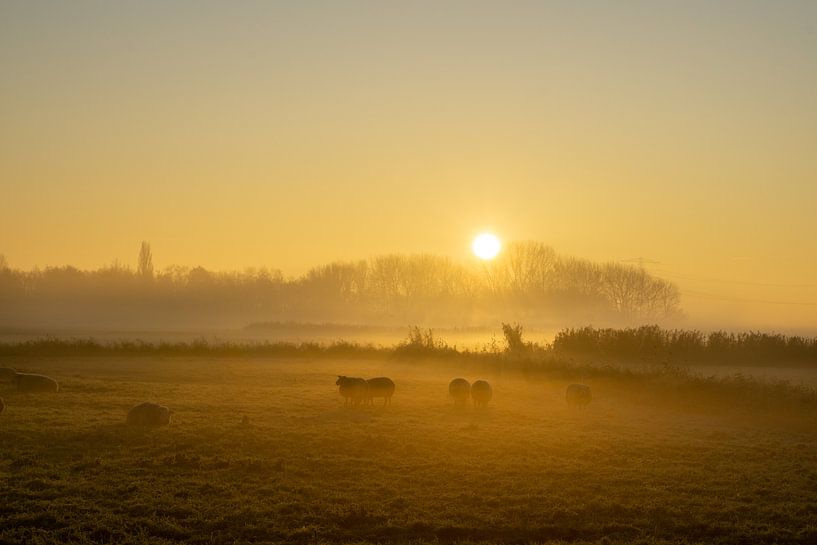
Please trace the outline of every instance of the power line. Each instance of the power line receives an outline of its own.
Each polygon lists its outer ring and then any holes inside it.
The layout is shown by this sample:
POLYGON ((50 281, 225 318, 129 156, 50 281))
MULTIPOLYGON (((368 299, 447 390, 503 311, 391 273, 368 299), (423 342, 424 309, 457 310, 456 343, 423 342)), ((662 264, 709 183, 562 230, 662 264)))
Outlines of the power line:
POLYGON ((750 303, 770 304, 781 305, 813 306, 817 306, 817 302, 805 301, 801 302, 795 301, 783 301, 767 300, 751 299, 728 297, 703 292, 689 291, 683 291, 682 289, 681 294, 702 299, 708 299, 724 301, 750 303))
POLYGON ((654 268, 653 270, 665 276, 682 279, 689 280, 728 284, 764 287, 793 288, 817 288, 816 284, 789 284, 767 283, 733 280, 719 279, 715 278, 684 274, 675 273, 659 268, 654 268))
MULTIPOLYGON (((725 284, 761 287, 788 288, 817 288, 816 284, 788 284, 768 283, 723 279, 701 276, 675 273, 659 267, 651 267, 651 273, 660 273, 658 277, 665 280, 669 277, 678 279, 725 284)), ((807 301, 785 301, 744 298, 724 296, 710 293, 691 290, 681 290, 680 294, 696 298, 732 302, 777 305, 810 306, 817 306, 817 302, 807 301)), ((639 257, 620 261, 624 262, 637 263, 642 267, 646 264, 658 264, 662 262, 639 257)))
POLYGON ((645 264, 650 265, 659 264, 662 262, 642 257, 637 257, 633 258, 620 260, 620 262, 627 263, 636 263, 643 268, 645 264))

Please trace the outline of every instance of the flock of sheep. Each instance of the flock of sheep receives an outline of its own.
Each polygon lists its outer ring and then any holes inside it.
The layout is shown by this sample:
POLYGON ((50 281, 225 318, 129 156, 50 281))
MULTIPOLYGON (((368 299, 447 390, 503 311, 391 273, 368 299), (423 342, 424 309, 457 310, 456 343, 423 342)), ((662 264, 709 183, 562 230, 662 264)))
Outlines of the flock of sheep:
MULTIPOLYGON (((0 383, 13 384, 19 391, 33 393, 37 392, 48 393, 59 393, 59 383, 50 377, 41 374, 21 373, 10 367, 0 367, 0 383)), ((149 426, 165 425, 169 424, 172 411, 166 407, 153 403, 142 403, 132 408, 128 413, 126 421, 128 425, 149 426)), ((6 405, 2 397, 0 397, 0 414, 4 411, 6 405)))
POLYGON ((361 404, 366 405, 373 405, 374 399, 383 397, 384 401, 384 405, 391 405, 391 399, 395 390, 395 385, 393 381, 386 377, 379 377, 366 380, 362 378, 350 377, 339 375, 335 384, 339 387, 339 394, 345 398, 345 406, 357 407, 361 404))
MULTIPOLYGON (((380 377, 369 379, 339 375, 336 381, 340 395, 344 397, 346 406, 357 407, 361 405, 373 405, 374 398, 384 398, 384 405, 390 405, 395 389, 394 381, 386 377, 380 377)), ((493 396, 492 386, 486 380, 477 380, 472 384, 464 378, 455 378, 449 384, 449 394, 454 400, 456 406, 466 406, 469 396, 472 400, 474 407, 487 407, 493 396)), ((592 398, 589 386, 582 384, 572 384, 567 387, 566 394, 566 400, 569 406, 583 406, 589 404, 592 398)))
MULTIPOLYGON (((383 398, 385 406, 390 405, 395 389, 395 384, 389 377, 379 377, 368 379, 339 375, 336 381, 340 395, 344 397, 346 406, 354 407, 373 405, 376 398, 383 398)), ((491 385, 486 380, 478 380, 472 383, 463 378, 455 378, 449 384, 449 394, 456 406, 465 406, 470 396, 475 408, 486 407, 494 395, 491 385)), ((57 381, 45 375, 18 372, 11 367, 0 367, 0 383, 13 383, 20 392, 48 392, 55 393, 59 391, 59 385, 57 381)), ((127 415, 126 423, 135 426, 158 426, 170 424, 172 412, 169 408, 153 403, 145 402, 131 408, 127 415)), ((581 384, 570 384, 566 391, 566 400, 569 406, 584 406, 591 402, 591 394, 589 386, 581 384)), ((0 414, 5 408, 4 400, 0 398, 0 414)))

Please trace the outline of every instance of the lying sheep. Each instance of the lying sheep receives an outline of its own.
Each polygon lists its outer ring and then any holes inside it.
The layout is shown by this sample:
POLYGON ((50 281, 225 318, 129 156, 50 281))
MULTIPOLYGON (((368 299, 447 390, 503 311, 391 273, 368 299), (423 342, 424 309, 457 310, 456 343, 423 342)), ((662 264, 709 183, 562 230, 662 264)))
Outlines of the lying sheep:
POLYGON ((44 375, 23 373, 16 373, 15 378, 15 383, 19 391, 28 392, 44 392, 55 393, 59 391, 59 384, 53 379, 44 375))
POLYGON ((143 426, 157 426, 168 425, 170 422, 172 411, 167 407, 152 403, 146 402, 135 406, 129 410, 126 421, 128 425, 143 426))
POLYGON ((368 384, 366 380, 362 378, 350 377, 339 375, 336 384, 339 388, 339 394, 345 398, 345 406, 350 406, 357 407, 361 402, 365 402, 368 388, 368 384))
POLYGON ((589 386, 582 384, 577 384, 575 383, 568 386, 566 392, 566 400, 569 406, 585 406, 589 404, 591 400, 591 391, 589 386))
POLYGON ((449 385, 449 394, 454 400, 455 405, 460 406, 465 406, 470 395, 471 385, 465 378, 456 378, 451 381, 449 385))
POLYGON ((13 383, 17 374, 16 369, 9 367, 0 367, 0 383, 13 383))
POLYGON ((373 399, 377 397, 384 397, 384 406, 391 404, 391 399, 395 390, 395 385, 393 381, 386 377, 378 377, 367 380, 367 387, 365 404, 373 405, 373 399))
POLYGON ((487 407, 488 403, 492 398, 492 388, 489 383, 483 380, 477 380, 471 386, 470 393, 475 407, 487 407))

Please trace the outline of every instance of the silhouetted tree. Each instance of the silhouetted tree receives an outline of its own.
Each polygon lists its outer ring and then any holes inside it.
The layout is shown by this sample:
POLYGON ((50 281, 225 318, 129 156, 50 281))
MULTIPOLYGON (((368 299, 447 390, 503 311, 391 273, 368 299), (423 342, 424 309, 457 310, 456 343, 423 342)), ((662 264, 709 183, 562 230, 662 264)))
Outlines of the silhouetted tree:
POLYGON ((502 328, 506 343, 506 352, 518 355, 525 353, 528 349, 528 345, 522 339, 523 328, 521 324, 514 324, 502 323, 502 328))
POLYGON ((508 244, 501 254, 490 266, 488 270, 493 277, 493 285, 514 295, 530 297, 536 295, 544 295, 552 289, 554 271, 558 256, 552 248, 540 242, 527 241, 508 244))
POLYGON ((139 275, 145 278, 152 278, 154 271, 152 257, 152 253, 150 245, 147 241, 142 241, 140 248, 138 259, 137 271, 139 275))

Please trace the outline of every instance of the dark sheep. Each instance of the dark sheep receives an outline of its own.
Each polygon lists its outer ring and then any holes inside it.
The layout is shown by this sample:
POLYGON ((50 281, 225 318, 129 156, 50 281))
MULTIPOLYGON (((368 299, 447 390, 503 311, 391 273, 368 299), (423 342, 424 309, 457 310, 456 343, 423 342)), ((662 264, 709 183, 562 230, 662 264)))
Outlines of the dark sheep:
POLYGON ((345 406, 350 406, 357 407, 361 402, 365 402, 368 388, 368 384, 366 380, 362 378, 343 376, 339 375, 335 384, 339 387, 339 394, 345 398, 345 406))
POLYGON ((449 385, 449 394, 454 400, 455 405, 464 406, 467 402, 470 395, 471 385, 465 378, 456 378, 451 381, 449 385))
POLYGON ((17 373, 15 376, 15 383, 18 389, 19 390, 25 392, 44 392, 55 393, 59 391, 59 385, 56 380, 53 379, 44 375, 23 373, 17 373))
POLYGON ((568 385, 566 392, 566 400, 569 406, 577 407, 578 406, 587 406, 591 401, 591 391, 589 386, 582 384, 577 384, 576 383, 568 385))
POLYGON ((126 421, 128 425, 141 426, 161 426, 170 424, 172 411, 167 407, 152 403, 146 402, 135 406, 129 410, 126 421))
POLYGON ((373 405, 373 399, 377 397, 384 397, 384 406, 391 404, 391 399, 395 390, 395 385, 393 381, 386 377, 378 377, 367 380, 366 404, 373 405))
POLYGON ((487 407, 488 403, 492 398, 492 388, 489 383, 483 380, 477 380, 471 386, 471 396, 475 407, 487 407))

